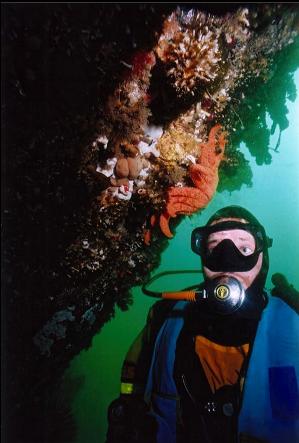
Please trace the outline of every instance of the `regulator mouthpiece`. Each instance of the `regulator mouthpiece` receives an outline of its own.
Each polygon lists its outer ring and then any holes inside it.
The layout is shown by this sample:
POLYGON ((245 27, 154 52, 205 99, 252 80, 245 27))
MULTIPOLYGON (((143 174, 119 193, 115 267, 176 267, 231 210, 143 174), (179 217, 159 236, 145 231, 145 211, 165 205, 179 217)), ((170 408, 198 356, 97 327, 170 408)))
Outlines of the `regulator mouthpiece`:
MULTIPOLYGON (((145 294, 153 297, 174 300, 183 300, 196 303, 200 306, 200 308, 212 314, 221 315, 225 315, 232 314, 240 308, 245 300, 245 291, 241 283, 236 278, 229 276, 221 276, 211 280, 207 280, 186 290, 173 292, 173 291, 158 292, 147 289, 147 285, 156 280, 162 276, 170 274, 177 274, 178 271, 169 271, 157 275, 151 279, 148 283, 143 285, 142 289, 145 294)), ((197 273, 200 271, 189 271, 180 271, 182 273, 197 273)))
POLYGON ((223 315, 231 314, 240 308, 244 301, 245 297, 245 290, 238 280, 229 276, 221 276, 210 281, 206 281, 203 288, 193 291, 167 292, 161 294, 163 299, 183 300, 196 302, 209 312, 212 313, 223 315))
POLYGON ((240 282, 236 279, 232 277, 227 276, 223 276, 215 279, 211 281, 207 281, 205 285, 207 287, 204 289, 207 293, 209 311, 224 315, 233 313, 240 308, 243 303, 245 299, 245 291, 243 287, 240 282))

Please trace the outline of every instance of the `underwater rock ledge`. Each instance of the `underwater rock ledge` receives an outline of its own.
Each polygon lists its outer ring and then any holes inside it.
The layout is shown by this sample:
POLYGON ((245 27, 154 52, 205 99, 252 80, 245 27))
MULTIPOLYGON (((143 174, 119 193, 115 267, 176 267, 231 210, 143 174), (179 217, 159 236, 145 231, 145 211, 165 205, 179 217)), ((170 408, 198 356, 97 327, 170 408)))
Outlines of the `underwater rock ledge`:
MULTIPOLYGON (((190 172, 195 165, 202 166, 201 154, 213 127, 220 123, 226 133, 227 143, 221 146, 220 182, 227 167, 237 172, 243 161, 232 141, 236 124, 236 113, 251 92, 242 93, 253 78, 267 85, 273 75, 273 60, 298 38, 298 10, 290 5, 272 4, 233 7, 222 14, 214 14, 201 10, 155 4, 134 6, 134 10, 128 5, 99 5, 65 5, 30 7, 6 6, 6 126, 6 145, 4 180, 6 191, 4 202, 4 251, 6 331, 4 337, 7 360, 5 375, 8 403, 8 423, 20 423, 7 431, 13 435, 8 441, 33 442, 60 441, 56 434, 46 428, 42 416, 33 424, 37 411, 55 403, 54 387, 59 390, 59 378, 73 357, 89 346, 94 335, 113 317, 116 305, 127 310, 131 302, 130 288, 142 283, 158 265, 161 251, 168 243, 155 220, 165 212, 173 191, 191 189, 192 201, 184 199, 185 206, 172 214, 176 218, 170 221, 172 231, 181 214, 189 214, 206 206, 215 190, 203 202, 200 193, 206 191, 205 187, 197 188, 190 172)), ((218 156, 219 142, 210 148, 213 159, 218 156)))

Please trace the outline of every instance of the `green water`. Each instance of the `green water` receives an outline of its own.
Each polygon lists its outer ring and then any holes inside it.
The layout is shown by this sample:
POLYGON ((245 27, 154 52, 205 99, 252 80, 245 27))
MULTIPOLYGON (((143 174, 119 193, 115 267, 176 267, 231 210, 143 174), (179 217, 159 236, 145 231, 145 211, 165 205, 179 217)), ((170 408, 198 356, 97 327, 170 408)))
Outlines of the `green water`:
MULTIPOLYGON (((294 286, 299 288, 299 260, 298 256, 299 242, 299 97, 295 102, 285 101, 288 111, 286 115, 289 125, 282 133, 279 149, 275 150, 279 134, 278 126, 270 138, 270 153, 272 157, 271 164, 257 166, 255 159, 250 153, 246 145, 241 142, 240 149, 248 161, 252 171, 252 187, 243 185, 240 190, 217 193, 207 208, 199 214, 183 218, 176 231, 175 237, 169 241, 169 246, 162 254, 160 267, 154 273, 177 269, 200 269, 199 257, 190 251, 190 234, 195 227, 206 223, 209 217, 218 209, 225 206, 235 204, 243 206, 253 213, 265 227, 268 235, 274 239, 273 246, 270 250, 270 268, 266 287, 271 288, 271 275, 276 272, 282 272, 294 286)), ((101 333, 94 337, 91 349, 83 352, 74 359, 67 373, 69 379, 80 377, 83 381, 72 403, 72 408, 78 428, 76 443, 104 443, 107 428, 106 413, 109 403, 119 395, 119 380, 122 361, 130 344, 144 324, 148 310, 154 300, 142 294, 140 287, 133 289, 134 297, 134 305, 126 312, 117 311, 116 317, 102 328, 101 333)), ((160 289, 179 289, 201 280, 200 274, 192 277, 192 282, 181 277, 177 279, 159 281, 160 289)), ((266 116, 266 124, 270 131, 273 122, 269 112, 266 116)), ((275 93, 280 100, 280 90, 273 90, 271 99, 275 101, 275 93)), ((299 70, 297 70, 294 77, 298 90, 299 86, 299 70)), ((281 109, 280 121, 285 115, 285 109, 281 109)), ((254 130, 250 138, 254 140, 254 130)), ((258 143, 262 142, 258 137, 258 143)))

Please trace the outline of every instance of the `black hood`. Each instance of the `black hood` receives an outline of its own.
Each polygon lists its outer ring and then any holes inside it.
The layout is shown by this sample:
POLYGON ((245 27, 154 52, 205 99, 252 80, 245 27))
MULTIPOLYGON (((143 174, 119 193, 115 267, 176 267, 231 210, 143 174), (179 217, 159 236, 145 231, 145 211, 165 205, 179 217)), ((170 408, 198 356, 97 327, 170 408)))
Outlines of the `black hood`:
POLYGON ((262 250, 263 254, 263 258, 261 270, 251 285, 246 291, 246 300, 240 309, 237 313, 236 317, 243 318, 259 318, 260 315, 267 303, 267 297, 264 289, 269 268, 269 260, 268 247, 272 244, 272 240, 267 237, 264 229, 260 222, 246 209, 239 206, 229 206, 217 211, 207 222, 207 226, 218 220, 225 218, 232 218, 243 219, 250 224, 262 227, 263 237, 263 246, 262 250))
MULTIPOLYGON (((225 218, 234 218, 243 219, 251 224, 259 226, 263 228, 263 225, 246 209, 242 207, 233 205, 232 206, 228 206, 219 210, 211 216, 207 223, 207 226, 218 220, 225 218)), ((256 289, 260 288, 261 291, 264 288, 269 268, 269 260, 268 247, 269 239, 265 236, 263 243, 264 244, 263 251, 263 260, 261 270, 259 274, 253 283, 256 289)))

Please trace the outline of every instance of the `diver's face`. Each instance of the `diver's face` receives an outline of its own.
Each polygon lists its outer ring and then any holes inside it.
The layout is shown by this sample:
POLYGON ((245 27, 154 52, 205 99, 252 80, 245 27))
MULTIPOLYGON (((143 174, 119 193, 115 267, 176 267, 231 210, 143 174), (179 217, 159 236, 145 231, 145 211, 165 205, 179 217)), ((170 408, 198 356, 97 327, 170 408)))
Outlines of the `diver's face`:
MULTIPOLYGON (((255 240, 253 236, 250 232, 239 229, 235 229, 231 230, 221 231, 210 234, 207 240, 207 248, 210 252, 222 241, 226 239, 231 240, 243 255, 251 255, 255 250, 255 240)), ((263 258, 263 254, 262 251, 259 255, 256 265, 248 271, 242 272, 234 272, 212 271, 203 265, 203 272, 208 279, 213 279, 222 276, 231 276, 237 278, 243 286, 245 290, 251 285, 261 270, 263 258)), ((225 218, 216 221, 218 223, 224 221, 239 221, 245 223, 245 220, 232 218, 225 218)), ((216 222, 212 223, 216 225, 216 222)))

